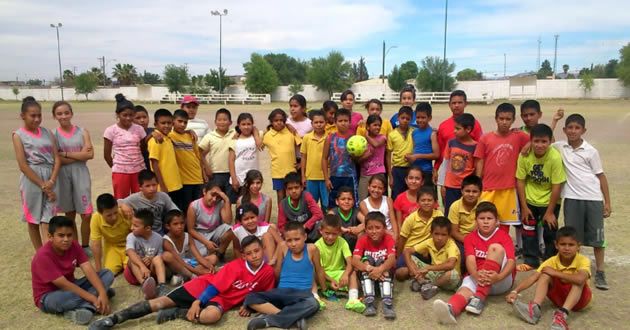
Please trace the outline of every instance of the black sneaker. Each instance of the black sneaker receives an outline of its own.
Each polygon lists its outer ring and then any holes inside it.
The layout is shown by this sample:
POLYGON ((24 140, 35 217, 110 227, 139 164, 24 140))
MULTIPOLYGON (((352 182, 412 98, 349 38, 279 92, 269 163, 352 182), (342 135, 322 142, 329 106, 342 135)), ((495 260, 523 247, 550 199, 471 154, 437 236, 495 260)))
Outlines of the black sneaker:
POLYGON ((267 328, 268 326, 267 321, 262 317, 255 317, 249 321, 247 326, 247 330, 253 330, 267 328))
POLYGON ((64 315, 65 318, 70 320, 74 323, 78 325, 85 325, 89 323, 92 318, 94 313, 90 310, 83 308, 79 309, 78 309, 65 312, 64 315))
POLYGON ((606 280, 605 272, 603 271, 596 271, 594 280, 596 288, 602 290, 608 290, 609 286, 606 280))
POLYGON ((182 308, 172 307, 174 308, 161 309, 157 314, 157 318, 156 320, 157 324, 161 324, 166 322, 169 321, 179 319, 185 319, 187 314, 188 309, 182 308))
POLYGON ((114 321, 112 317, 108 316, 109 317, 102 318, 93 322, 89 325, 88 330, 106 330, 111 329, 114 325, 114 321))
POLYGON ((420 292, 421 295, 424 300, 428 300, 435 296, 438 293, 439 289, 436 285, 430 283, 426 283, 421 287, 420 292))
POLYGON ((363 315, 369 317, 376 316, 377 312, 377 310, 374 304, 375 303, 367 303, 366 306, 365 310, 363 311, 363 315))
POLYGON ((396 318, 396 314, 395 312, 392 304, 385 304, 384 302, 383 307, 383 315, 385 319, 389 320, 393 320, 396 318))
POLYGON ((112 288, 108 288, 110 289, 107 289, 106 293, 108 297, 108 299, 109 299, 113 298, 116 294, 116 291, 112 288))
POLYGON ((162 283, 157 285, 157 295, 158 297, 165 296, 170 292, 170 289, 165 285, 167 284, 162 283))

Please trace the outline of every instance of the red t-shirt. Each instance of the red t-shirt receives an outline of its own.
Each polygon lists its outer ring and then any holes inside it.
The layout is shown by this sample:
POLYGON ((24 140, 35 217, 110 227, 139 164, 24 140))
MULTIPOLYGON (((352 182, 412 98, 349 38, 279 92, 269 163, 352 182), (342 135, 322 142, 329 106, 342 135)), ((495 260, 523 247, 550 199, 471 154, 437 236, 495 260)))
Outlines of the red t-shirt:
POLYGON ((217 274, 207 274, 193 279, 183 285, 185 290, 193 297, 198 298, 209 285, 213 285, 217 290, 219 294, 210 300, 217 303, 226 311, 242 303, 248 293, 266 291, 272 289, 275 285, 275 276, 272 267, 265 263, 262 264, 258 270, 251 270, 244 259, 237 259, 227 263, 217 274))
POLYGON ((446 173, 444 187, 460 189, 463 179, 467 176, 473 174, 475 170, 474 155, 477 143, 473 141, 473 144, 465 144, 456 139, 448 141, 444 154, 444 159, 449 161, 446 173))
POLYGON ((349 131, 351 136, 356 134, 357 128, 358 128, 358 124, 362 119, 363 121, 363 116, 358 112, 357 111, 353 111, 351 115, 350 122, 350 126, 349 131))
MULTIPOLYGON (((437 133, 437 140, 439 147, 440 153, 440 157, 436 160, 434 165, 435 169, 438 169, 442 162, 445 149, 448 141, 455 138, 454 130, 455 124, 454 117, 452 116, 445 120, 439 125, 437 133)), ((475 124, 470 134, 473 140, 478 141, 481 137, 483 133, 481 126, 475 118, 475 124)))
POLYGON ((464 253, 466 257, 471 255, 475 255, 476 261, 477 269, 485 262, 487 254, 488 248, 491 244, 500 244, 505 250, 507 259, 515 260, 515 255, 514 244, 509 234, 497 228, 493 234, 489 237, 485 238, 480 235, 478 229, 465 236, 464 243, 464 253))
POLYGON ((495 190, 515 188, 515 176, 518 158, 520 151, 529 141, 529 136, 522 131, 511 131, 505 136, 500 135, 495 132, 491 132, 483 135, 479 141, 475 150, 474 157, 484 160, 482 181, 483 179, 483 191, 495 190))
POLYGON ((395 255, 396 253, 395 242, 393 238, 390 234, 386 233, 383 238, 377 245, 374 245, 374 242, 369 238, 367 234, 360 237, 357 242, 353 251, 353 255, 364 257, 371 257, 374 261, 379 262, 384 262, 389 255, 395 255))
POLYGON ((409 214, 410 214, 417 210, 420 206, 414 201, 410 201, 407 196, 407 190, 397 196, 393 204, 394 209, 401 212, 403 223, 409 214))
POLYGON ((40 307, 40 300, 46 294, 60 289, 51 282, 63 276, 70 282, 75 282, 74 270, 82 264, 90 261, 87 256, 79 244, 75 241, 72 242, 70 248, 61 255, 57 254, 54 250, 50 241, 38 249, 31 263, 32 283, 33 296, 36 307, 40 307))

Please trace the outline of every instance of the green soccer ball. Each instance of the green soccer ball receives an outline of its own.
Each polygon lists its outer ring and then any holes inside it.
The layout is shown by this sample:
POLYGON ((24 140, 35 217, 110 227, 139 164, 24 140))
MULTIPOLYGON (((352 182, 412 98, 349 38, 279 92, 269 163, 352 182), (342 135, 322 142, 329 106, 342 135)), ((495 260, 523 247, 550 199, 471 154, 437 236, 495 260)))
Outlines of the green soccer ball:
POLYGON ((346 145, 346 149, 351 156, 355 157, 359 157, 363 155, 367 149, 368 147, 368 143, 365 137, 358 135, 356 135, 349 138, 346 145))

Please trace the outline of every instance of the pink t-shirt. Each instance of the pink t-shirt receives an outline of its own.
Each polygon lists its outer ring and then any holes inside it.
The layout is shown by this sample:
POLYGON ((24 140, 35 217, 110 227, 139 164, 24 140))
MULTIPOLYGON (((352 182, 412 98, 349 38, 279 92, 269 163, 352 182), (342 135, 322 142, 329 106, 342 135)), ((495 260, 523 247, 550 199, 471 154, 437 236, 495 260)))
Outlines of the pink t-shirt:
POLYGON ((60 289, 51 282, 63 276, 70 282, 75 282, 74 270, 82 264, 89 261, 88 257, 80 246, 76 241, 72 241, 70 248, 61 255, 56 254, 50 241, 40 248, 36 253, 31 263, 32 283, 33 296, 36 307, 40 307, 41 298, 46 294, 60 289))
POLYGON ((294 121, 290 116, 287 120, 287 123, 291 125, 296 131, 299 136, 302 137, 313 130, 311 122, 312 121, 308 118, 303 119, 305 120, 299 121, 294 121))
POLYGON ((495 131, 483 135, 480 139, 475 150, 474 158, 484 159, 482 179, 484 191, 510 189, 515 187, 515 175, 520 150, 529 142, 529 136, 522 131, 511 131, 505 136, 498 135, 495 131))
POLYGON ((363 120, 363 116, 358 112, 354 111, 351 113, 350 126, 350 130, 349 128, 350 135, 355 135, 358 127, 359 122, 363 120))
MULTIPOLYGON (((371 144, 368 143, 368 150, 372 152, 372 155, 361 164, 361 176, 372 176, 372 175, 385 173, 385 167, 384 160, 386 143, 375 149, 371 144)), ((382 141, 385 142, 387 138, 383 135, 379 135, 374 139, 380 142, 382 141)))
POLYGON ((105 129, 103 136, 107 139, 112 142, 113 160, 112 173, 124 173, 131 174, 139 172, 145 168, 144 160, 141 151, 141 142, 146 136, 145 130, 139 125, 133 123, 128 129, 124 129, 115 124, 105 129))

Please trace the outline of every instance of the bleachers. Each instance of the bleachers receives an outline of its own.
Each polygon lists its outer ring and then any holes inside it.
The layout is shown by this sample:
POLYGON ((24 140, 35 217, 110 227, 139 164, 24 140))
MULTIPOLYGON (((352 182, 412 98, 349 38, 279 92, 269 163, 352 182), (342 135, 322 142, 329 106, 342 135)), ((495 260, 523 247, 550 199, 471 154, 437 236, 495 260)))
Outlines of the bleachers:
MULTIPOLYGON (((191 94, 196 97, 200 104, 229 104, 227 103, 236 104, 266 104, 271 102, 271 98, 270 94, 191 94)), ((179 103, 183 98, 183 94, 166 94, 160 101, 160 103, 179 103)))

